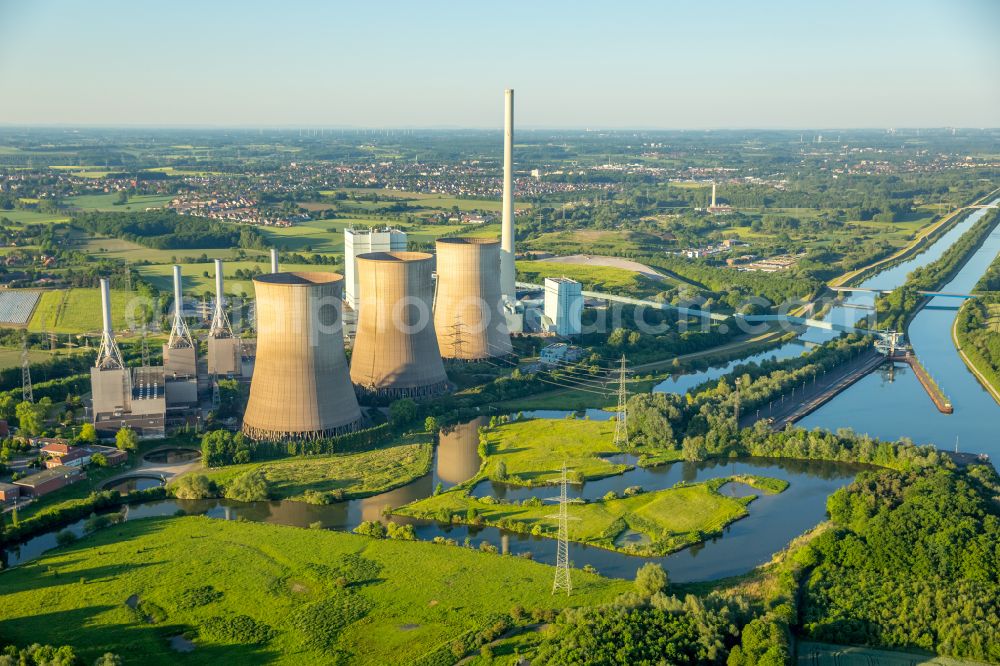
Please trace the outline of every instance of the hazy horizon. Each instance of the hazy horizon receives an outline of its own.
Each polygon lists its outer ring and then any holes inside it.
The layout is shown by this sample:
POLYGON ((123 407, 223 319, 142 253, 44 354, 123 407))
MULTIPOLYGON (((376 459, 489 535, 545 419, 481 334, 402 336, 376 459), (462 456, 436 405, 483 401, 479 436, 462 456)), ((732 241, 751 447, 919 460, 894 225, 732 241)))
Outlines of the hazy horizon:
POLYGON ((542 130, 766 130, 924 128, 994 128, 1000 126, 1000 50, 996 42, 1000 3, 988 0, 801 3, 780 0, 758 3, 622 3, 612 8, 600 3, 507 3, 503 8, 446 2, 345 5, 297 1, 275 6, 261 2, 137 4, 116 0, 79 4, 64 0, 0 0, 0 77, 7 85, 0 125, 22 127, 212 129, 489 129, 501 126, 503 88, 515 88, 517 127, 542 130))

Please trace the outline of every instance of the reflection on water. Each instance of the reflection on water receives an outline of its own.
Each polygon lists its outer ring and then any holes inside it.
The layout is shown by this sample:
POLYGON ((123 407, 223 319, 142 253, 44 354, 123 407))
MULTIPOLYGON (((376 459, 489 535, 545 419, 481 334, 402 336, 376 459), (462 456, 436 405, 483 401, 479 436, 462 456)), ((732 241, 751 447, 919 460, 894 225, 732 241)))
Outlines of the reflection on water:
POLYGON ((479 417, 469 422, 441 429, 439 434, 435 468, 438 479, 447 487, 453 486, 473 477, 479 470, 481 462, 478 452, 478 429, 488 424, 487 417, 479 417))
POLYGON ((122 494, 126 494, 132 492, 146 490, 159 487, 164 485, 164 481, 159 477, 153 476, 133 476, 110 482, 104 486, 104 490, 117 491, 122 494))
POLYGON ((177 464, 190 462, 199 459, 202 454, 198 451, 193 449, 175 448, 163 449, 151 452, 144 456, 144 460, 148 462, 162 464, 177 464))

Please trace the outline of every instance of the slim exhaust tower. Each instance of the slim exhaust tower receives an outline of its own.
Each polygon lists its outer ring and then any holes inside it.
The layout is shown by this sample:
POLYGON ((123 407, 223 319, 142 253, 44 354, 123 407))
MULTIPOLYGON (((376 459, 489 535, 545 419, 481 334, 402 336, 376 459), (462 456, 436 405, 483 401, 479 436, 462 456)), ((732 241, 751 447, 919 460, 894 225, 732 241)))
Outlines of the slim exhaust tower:
POLYGON ((223 261, 215 259, 215 279, 216 295, 214 312, 207 343, 208 353, 208 370, 211 375, 217 376, 231 376, 240 374, 242 370, 241 352, 239 339, 234 335, 229 319, 225 311, 225 303, 223 269, 223 261))
POLYGON ((504 301, 511 304, 516 301, 515 278, 514 206, 513 201, 513 145, 514 95, 513 89, 505 89, 504 136, 503 185, 502 206, 501 263, 500 273, 501 291, 504 301))
POLYGON ((124 369, 124 363, 119 349, 114 338, 111 313, 111 302, 109 284, 107 279, 101 278, 100 283, 102 302, 102 336, 95 367, 99 369, 124 369))
POLYGON ((444 358, 475 360, 507 355, 512 352, 510 336, 502 306, 499 280, 500 266, 499 244, 495 241, 481 238, 450 238, 440 238, 436 243, 437 259, 437 280, 434 310, 434 324, 441 353, 444 358))
POLYGON ((193 347, 193 342, 187 325, 183 316, 183 302, 181 268, 179 265, 173 265, 173 272, 174 300, 174 313, 172 327, 167 346, 171 349, 177 349, 193 347))
POLYGON ((342 325, 342 299, 343 277, 339 274, 320 272, 293 272, 260 275, 254 279, 258 318, 257 356, 250 393, 243 424, 243 433, 254 439, 276 441, 295 439, 316 439, 339 435, 360 428, 361 413, 350 378, 344 348, 342 325))
POLYGON ((374 252, 357 255, 362 307, 359 311, 358 327, 351 359, 351 378, 359 395, 383 399, 432 396, 447 390, 447 380, 431 316, 432 296, 432 255, 418 252, 374 252))
POLYGON ((716 183, 713 179, 712 185, 711 202, 711 208, 716 208, 716 183))
POLYGON ((278 264, 278 253, 277 249, 273 248, 270 251, 271 270, 271 274, 278 273, 279 269, 278 264))

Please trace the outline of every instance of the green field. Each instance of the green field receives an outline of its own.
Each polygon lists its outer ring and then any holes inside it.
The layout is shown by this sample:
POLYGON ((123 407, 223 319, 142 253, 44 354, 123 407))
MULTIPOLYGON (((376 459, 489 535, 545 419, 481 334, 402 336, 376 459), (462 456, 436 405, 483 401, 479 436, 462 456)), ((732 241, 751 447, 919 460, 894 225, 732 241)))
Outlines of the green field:
POLYGON ((622 268, 583 265, 550 261, 518 261, 516 267, 518 280, 533 283, 541 284, 545 277, 567 277, 581 282, 584 290, 601 291, 637 297, 654 294, 667 288, 668 284, 622 268))
MULTIPOLYGON (((462 211, 479 211, 500 212, 502 207, 502 202, 499 198, 495 199, 466 199, 431 193, 421 193, 401 190, 381 189, 347 188, 340 191, 362 195, 376 194, 384 199, 400 200, 409 202, 411 206, 428 208, 449 210, 455 207, 462 211)), ((383 206, 385 202, 370 202, 360 201, 356 202, 348 200, 346 203, 357 205, 367 205, 372 207, 383 206)), ((515 208, 521 210, 530 208, 530 204, 523 202, 515 202, 515 208)), ((333 196, 339 190, 326 190, 319 193, 324 196, 333 196)))
MULTIPOLYGON (((0 370, 15 367, 21 366, 21 357, 22 351, 18 349, 0 348, 0 370)), ((33 349, 29 351, 29 360, 32 364, 50 360, 53 356, 52 352, 33 349)), ((66 350, 61 350, 62 355, 66 353, 66 350)))
POLYGON ((6 218, 19 225, 40 224, 50 224, 65 223, 69 221, 69 216, 60 212, 58 213, 44 213, 31 210, 15 209, 10 210, 0 210, 0 220, 6 218))
POLYGON ((587 480, 619 474, 629 468, 625 465, 610 462, 606 457, 621 453, 613 444, 614 422, 578 419, 521 419, 489 429, 484 433, 486 461, 482 471, 489 476, 495 474, 497 464, 502 460, 506 468, 510 483, 530 485, 558 482, 564 463, 569 472, 580 474, 587 480))
POLYGON ((126 663, 161 664, 279 663, 288 664, 338 663, 338 655, 358 664, 408 664, 518 604, 526 609, 589 605, 606 602, 630 588, 632 584, 575 571, 573 597, 551 595, 552 568, 520 558, 499 556, 453 546, 380 540, 333 532, 195 517, 138 520, 106 529, 75 544, 52 551, 31 563, 0 573, 5 602, 0 609, 0 630, 6 640, 20 644, 72 644, 87 664, 109 650, 122 656, 126 663), (195 650, 181 654, 169 648, 170 637, 182 634, 194 639, 195 650), (234 634, 223 619, 249 615, 251 631, 234 634), (125 604, 135 594, 139 613, 125 604), (342 575, 348 580, 345 588, 335 583, 342 575))
POLYGON ((431 469, 432 451, 429 435, 409 435, 404 441, 412 442, 372 451, 320 456, 308 456, 231 466, 197 472, 224 486, 233 479, 253 469, 262 469, 270 485, 272 499, 306 500, 305 493, 311 491, 320 493, 339 492, 344 499, 364 497, 383 492, 404 485, 425 474, 431 469))
MULTIPOLYGON (((28 325, 28 330, 33 332, 72 333, 90 333, 100 331, 102 326, 101 317, 101 298, 99 289, 74 288, 67 290, 52 290, 43 292, 28 325)), ((134 295, 124 291, 115 290, 111 292, 112 308, 112 320, 116 331, 124 331, 126 327, 126 316, 130 300, 134 295)))
MULTIPOLYGON (((647 555, 662 555, 703 540, 706 535, 720 532, 724 526, 748 514, 746 506, 754 496, 735 498, 717 492, 729 479, 714 479, 708 482, 637 494, 630 497, 614 498, 570 504, 569 536, 571 540, 608 549, 647 555)), ((458 489, 420 500, 396 510, 397 514, 449 522, 475 520, 517 531, 554 537, 559 526, 552 505, 541 501, 517 504, 498 503, 491 499, 471 497, 468 490, 458 489)), ((769 493, 780 492, 787 487, 770 478, 732 477, 734 481, 742 481, 757 486, 769 493)))
POLYGON ((161 208, 167 204, 173 199, 173 195, 137 195, 130 197, 128 202, 123 205, 113 205, 118 197, 118 193, 109 193, 105 194, 81 195, 68 198, 65 203, 82 211, 119 212, 143 211, 147 208, 161 208))
MULTIPOLYGON (((214 293, 214 279, 215 271, 213 262, 205 263, 181 263, 184 292, 190 294, 201 295, 206 292, 214 293)), ((253 295, 252 281, 247 279, 237 280, 234 273, 239 269, 248 270, 256 267, 262 272, 270 272, 270 260, 262 255, 259 261, 225 262, 224 267, 224 274, 226 278, 225 291, 229 294, 253 295)), ((158 289, 172 294, 172 264, 136 266, 136 271, 158 289)), ((280 263, 280 271, 315 271, 341 273, 341 267, 333 265, 293 264, 280 263)))

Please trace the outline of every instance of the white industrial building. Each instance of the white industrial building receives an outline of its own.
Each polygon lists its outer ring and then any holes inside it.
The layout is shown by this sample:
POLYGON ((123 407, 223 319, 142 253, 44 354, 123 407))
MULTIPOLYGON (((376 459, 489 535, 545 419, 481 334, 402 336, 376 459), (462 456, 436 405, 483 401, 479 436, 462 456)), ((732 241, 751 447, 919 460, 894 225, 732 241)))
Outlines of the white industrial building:
POLYGON ((546 278, 544 282, 544 312, 546 328, 551 332, 561 336, 572 336, 581 334, 581 320, 583 307, 582 284, 576 281, 562 276, 554 278, 546 278))
POLYGON ((359 274, 356 259, 358 255, 374 252, 394 252, 407 250, 407 236, 405 232, 395 229, 373 230, 344 228, 345 284, 344 299, 350 308, 356 311, 360 302, 359 274))

